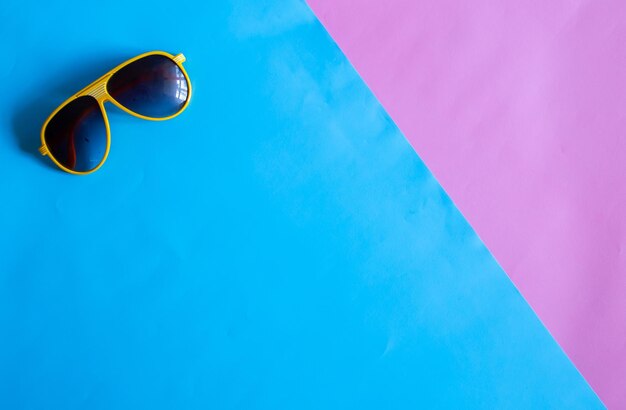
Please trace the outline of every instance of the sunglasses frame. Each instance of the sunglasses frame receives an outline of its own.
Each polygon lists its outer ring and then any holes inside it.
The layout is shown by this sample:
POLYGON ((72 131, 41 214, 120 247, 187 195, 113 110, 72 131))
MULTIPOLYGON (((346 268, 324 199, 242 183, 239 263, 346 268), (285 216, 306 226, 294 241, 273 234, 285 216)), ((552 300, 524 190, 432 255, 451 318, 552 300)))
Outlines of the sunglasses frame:
POLYGON ((100 168, 106 160, 109 154, 111 139, 111 135, 109 122, 104 105, 105 102, 111 102, 117 107, 129 114, 142 119, 154 121, 161 121, 170 119, 176 117, 186 109, 190 101, 192 92, 192 88, 190 79, 182 64, 186 59, 183 54, 174 55, 161 51, 154 51, 141 54, 120 64, 66 100, 52 112, 43 125, 41 132, 41 146, 38 151, 44 156, 49 156, 56 165, 63 170, 69 173, 77 175, 86 175, 94 172, 100 168), (179 111, 172 115, 165 117, 148 117, 135 112, 125 107, 109 94, 107 90, 107 85, 110 78, 117 72, 131 63, 148 56, 159 55, 167 57, 175 63, 183 74, 187 82, 188 88, 188 93, 186 101, 179 111), (81 96, 90 96, 96 99, 104 120, 105 124, 107 140, 105 153, 100 163, 94 168, 88 171, 74 171, 62 165, 51 153, 46 145, 45 134, 46 129, 50 121, 60 110, 73 101, 81 96))

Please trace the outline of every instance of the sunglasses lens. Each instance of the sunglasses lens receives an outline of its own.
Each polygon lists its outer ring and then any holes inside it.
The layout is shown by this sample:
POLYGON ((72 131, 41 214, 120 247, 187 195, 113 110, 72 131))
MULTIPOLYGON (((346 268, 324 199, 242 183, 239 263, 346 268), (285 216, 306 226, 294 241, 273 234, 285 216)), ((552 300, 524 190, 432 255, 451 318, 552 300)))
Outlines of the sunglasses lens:
POLYGON ((79 172, 86 172, 94 169, 100 164, 105 155, 107 147, 107 133, 104 118, 99 105, 95 98, 88 96, 82 96, 65 105, 48 123, 44 132, 45 143, 51 155, 62 165, 71 170, 79 172))
POLYGON ((189 87, 184 74, 174 61, 164 55, 150 55, 137 60, 122 68, 111 77, 107 84, 107 91, 115 100, 128 109, 138 114, 149 117, 156 118, 168 117, 177 113, 181 110, 187 100, 189 87))

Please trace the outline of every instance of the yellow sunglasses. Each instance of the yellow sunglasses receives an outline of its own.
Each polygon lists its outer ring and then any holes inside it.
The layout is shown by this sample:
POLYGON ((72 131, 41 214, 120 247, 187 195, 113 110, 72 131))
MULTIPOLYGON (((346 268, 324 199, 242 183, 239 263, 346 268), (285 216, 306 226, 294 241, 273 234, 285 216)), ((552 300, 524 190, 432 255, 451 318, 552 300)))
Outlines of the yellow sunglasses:
POLYGON ((110 128, 104 105, 107 100, 131 115, 148 120, 167 120, 180 114, 188 105, 191 97, 191 83, 182 63, 186 60, 183 54, 173 55, 159 51, 155 51, 142 54, 119 65, 71 97, 62 104, 48 117, 42 128, 40 154, 49 156, 53 162, 66 172, 81 175, 92 173, 102 166, 108 156, 110 145, 110 128))

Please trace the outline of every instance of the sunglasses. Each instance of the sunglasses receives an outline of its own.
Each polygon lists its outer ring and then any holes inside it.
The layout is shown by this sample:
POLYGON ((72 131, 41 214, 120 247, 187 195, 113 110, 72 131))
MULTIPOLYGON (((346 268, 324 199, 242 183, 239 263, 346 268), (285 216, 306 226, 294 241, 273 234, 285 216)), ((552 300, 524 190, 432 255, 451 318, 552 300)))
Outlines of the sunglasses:
POLYGON ((191 84, 185 69, 181 66, 185 59, 184 54, 172 55, 164 52, 156 51, 139 55, 119 65, 61 104, 48 118, 44 124, 41 133, 42 146, 39 148, 40 154, 49 156, 60 168, 69 173, 82 175, 92 173, 102 166, 108 155, 110 144, 110 128, 104 105, 108 101, 130 114, 143 119, 152 120, 167 120, 180 114, 188 105, 191 95, 191 84))

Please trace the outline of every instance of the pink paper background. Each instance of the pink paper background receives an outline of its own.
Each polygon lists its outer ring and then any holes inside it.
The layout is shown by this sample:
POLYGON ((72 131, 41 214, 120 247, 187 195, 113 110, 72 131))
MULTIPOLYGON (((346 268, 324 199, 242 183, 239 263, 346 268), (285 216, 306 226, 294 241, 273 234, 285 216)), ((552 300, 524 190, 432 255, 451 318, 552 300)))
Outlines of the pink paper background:
POLYGON ((610 408, 626 408, 626 100, 626 2, 589 0, 504 2, 486 1, 462 2, 447 0, 308 0, 317 15, 425 161, 571 359, 610 408))

